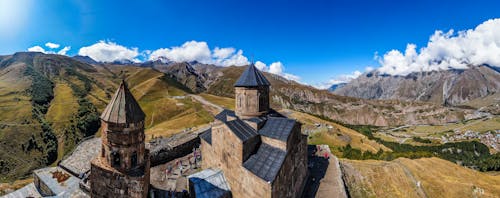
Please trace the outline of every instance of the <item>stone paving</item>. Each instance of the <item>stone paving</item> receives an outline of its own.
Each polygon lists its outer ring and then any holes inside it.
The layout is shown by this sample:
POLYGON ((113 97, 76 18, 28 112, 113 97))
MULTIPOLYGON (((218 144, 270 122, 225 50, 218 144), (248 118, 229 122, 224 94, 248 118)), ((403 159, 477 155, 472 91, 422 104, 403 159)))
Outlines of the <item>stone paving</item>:
POLYGON ((90 170, 90 161, 98 155, 101 147, 101 138, 94 138, 87 140, 78 145, 76 149, 74 150, 72 154, 68 155, 68 157, 62 160, 59 165, 67 170, 80 177, 84 174, 90 170))
POLYGON ((342 174, 339 163, 338 159, 331 152, 327 145, 308 145, 308 162, 309 176, 305 187, 304 192, 302 197, 308 198, 319 197, 329 197, 348 198, 347 193, 342 178, 342 174))
MULTIPOLYGON (((187 176, 199 171, 201 171, 201 162, 199 159, 195 164, 195 159, 193 153, 192 153, 185 156, 157 166, 151 167, 150 180, 151 185, 156 189, 167 191, 184 192, 182 191, 187 190, 187 176)), ((198 150, 197 153, 201 153, 198 150)))

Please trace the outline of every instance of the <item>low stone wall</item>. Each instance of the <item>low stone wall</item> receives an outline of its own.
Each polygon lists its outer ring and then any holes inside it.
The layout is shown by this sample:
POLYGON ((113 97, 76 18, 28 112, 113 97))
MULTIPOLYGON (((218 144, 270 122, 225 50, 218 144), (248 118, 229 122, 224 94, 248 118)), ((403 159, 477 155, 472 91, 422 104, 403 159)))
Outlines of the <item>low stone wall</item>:
POLYGON ((197 148, 200 144, 200 140, 199 135, 203 132, 209 128, 204 128, 197 131, 177 134, 167 138, 155 138, 149 142, 150 155, 150 159, 151 167, 159 165, 181 157, 189 154, 193 152, 193 148, 197 148))

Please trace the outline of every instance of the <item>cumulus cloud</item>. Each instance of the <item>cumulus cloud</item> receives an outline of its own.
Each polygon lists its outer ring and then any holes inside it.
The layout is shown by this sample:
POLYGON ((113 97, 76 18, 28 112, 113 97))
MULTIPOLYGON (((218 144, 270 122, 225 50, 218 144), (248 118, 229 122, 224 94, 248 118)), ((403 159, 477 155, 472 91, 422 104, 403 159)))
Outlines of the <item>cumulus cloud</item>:
POLYGON ((57 54, 62 55, 66 55, 66 53, 72 48, 69 46, 67 46, 57 52, 57 54))
POLYGON ((293 80, 297 82, 300 82, 300 77, 289 73, 285 73, 284 71, 285 69, 284 65, 280 62, 274 62, 269 65, 269 67, 264 63, 260 61, 258 61, 253 64, 260 70, 281 76, 289 80, 293 80))
MULTIPOLYGON (((320 83, 314 86, 317 88, 320 89, 327 89, 331 87, 333 85, 338 84, 347 83, 354 79, 358 78, 359 76, 363 74, 361 71, 357 70, 349 74, 342 74, 330 79, 326 82, 320 83)), ((368 72, 373 70, 373 68, 371 67, 366 67, 364 72, 368 72)))
POLYGON ((205 63, 210 61, 211 57, 211 52, 206 42, 188 41, 190 42, 186 42, 181 46, 176 46, 169 48, 162 48, 152 51, 149 58, 151 60, 155 60, 161 57, 165 57, 169 59, 177 62, 190 61, 197 61, 205 63))
POLYGON ((45 49, 41 48, 43 47, 38 46, 35 46, 28 48, 28 51, 31 52, 39 52, 46 53, 45 49))
POLYGON ((102 41, 102 40, 92 45, 80 48, 78 55, 84 56, 88 56, 93 59, 97 61, 106 62, 112 62, 118 60, 130 60, 136 62, 141 62, 137 57, 139 55, 138 48, 130 48, 108 41, 102 41))
MULTIPOLYGON (((100 41, 93 45, 81 48, 78 54, 84 56, 88 56, 97 61, 108 62, 125 59, 132 60, 136 62, 140 62, 140 60, 165 60, 165 58, 171 61, 178 62, 187 62, 196 61, 207 64, 213 64, 219 66, 241 66, 250 64, 248 58, 243 54, 243 50, 230 47, 215 47, 212 51, 206 42, 193 40, 186 42, 180 46, 175 46, 153 50, 144 50, 139 53, 138 48, 128 48, 112 42, 100 41)), ((284 72, 285 68, 281 62, 275 62, 268 66, 264 63, 258 60, 255 64, 260 70, 265 71, 282 76, 288 79, 297 81, 301 80, 298 76, 284 72)))
POLYGON ((267 65, 264 63, 260 61, 255 62, 254 64, 256 67, 257 68, 262 71, 267 71, 267 65))
POLYGON ((49 42, 48 42, 44 45, 47 47, 52 49, 56 49, 60 47, 60 45, 55 43, 49 42))
POLYGON ((467 69, 469 65, 476 65, 487 64, 495 66, 500 66, 500 19, 491 19, 480 24, 476 28, 458 32, 456 33, 452 30, 445 32, 438 30, 431 36, 426 46, 421 48, 417 51, 417 46, 414 44, 408 44, 404 53, 397 50, 392 50, 386 53, 381 57, 375 55, 381 66, 378 71, 385 74, 396 75, 407 75, 413 72, 442 70, 453 69, 467 69))
POLYGON ((32 52, 41 52, 47 54, 53 54, 66 55, 66 54, 71 48, 70 46, 66 46, 58 51, 52 51, 60 47, 60 45, 54 43, 48 42, 44 45, 49 48, 51 49, 47 50, 40 46, 34 46, 27 49, 27 51, 32 52))
POLYGON ((248 58, 244 56, 242 50, 237 50, 234 48, 225 48, 215 47, 212 51, 206 42, 189 41, 180 46, 176 46, 168 48, 162 48, 152 51, 149 57, 149 60, 156 60, 162 57, 168 58, 170 60, 178 62, 189 61, 196 61, 207 64, 213 64, 221 66, 232 66, 230 65, 240 66, 249 64, 248 58))
POLYGON ((222 48, 216 47, 213 51, 213 55, 214 57, 219 59, 223 59, 227 58, 233 54, 234 54, 235 50, 234 48, 222 48))

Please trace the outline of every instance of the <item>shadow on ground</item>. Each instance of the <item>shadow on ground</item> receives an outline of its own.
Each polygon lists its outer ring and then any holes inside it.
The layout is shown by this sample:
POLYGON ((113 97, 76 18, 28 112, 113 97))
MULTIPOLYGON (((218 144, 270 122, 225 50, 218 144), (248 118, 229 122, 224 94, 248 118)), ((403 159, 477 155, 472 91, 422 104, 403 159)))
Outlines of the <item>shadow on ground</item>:
POLYGON ((315 145, 308 145, 308 166, 309 176, 307 179, 304 191, 302 197, 307 198, 311 198, 316 197, 317 192, 319 188, 320 182, 324 177, 328 168, 329 164, 329 159, 322 156, 316 156, 317 148, 315 145))

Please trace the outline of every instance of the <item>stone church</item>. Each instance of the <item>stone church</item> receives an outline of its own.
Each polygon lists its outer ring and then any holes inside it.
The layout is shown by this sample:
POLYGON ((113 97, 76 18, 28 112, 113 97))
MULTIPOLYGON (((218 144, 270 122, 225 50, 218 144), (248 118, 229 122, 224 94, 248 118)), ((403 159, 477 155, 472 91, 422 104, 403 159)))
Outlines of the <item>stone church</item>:
POLYGON ((89 178, 90 184, 91 197, 147 197, 150 179, 150 169, 149 152, 145 146, 144 121, 145 115, 139 105, 130 92, 125 81, 122 81, 119 88, 114 95, 110 102, 101 115, 101 134, 102 144, 99 156, 91 161, 91 173, 89 178))
POLYGON ((188 177, 189 181, 190 195, 198 197, 300 197, 306 181, 307 171, 307 137, 301 133, 301 124, 295 120, 286 118, 270 108, 269 99, 269 92, 270 84, 263 74, 252 63, 243 73, 234 85, 235 89, 236 111, 225 110, 218 114, 212 128, 200 135, 201 141, 202 166, 205 170, 188 177))

